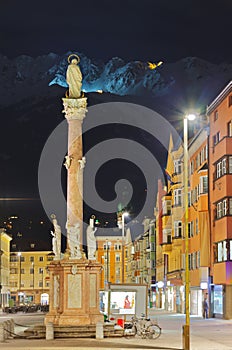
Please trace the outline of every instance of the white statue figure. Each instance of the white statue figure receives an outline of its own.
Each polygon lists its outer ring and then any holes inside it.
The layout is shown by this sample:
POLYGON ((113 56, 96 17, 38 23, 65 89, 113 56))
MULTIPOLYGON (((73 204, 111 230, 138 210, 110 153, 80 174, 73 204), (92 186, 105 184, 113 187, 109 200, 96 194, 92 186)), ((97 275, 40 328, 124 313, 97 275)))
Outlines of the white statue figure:
POLYGON ((65 161, 64 165, 68 171, 69 167, 70 168, 73 158, 72 157, 67 155, 66 157, 65 155, 65 161))
POLYGON ((60 259, 61 255, 61 228, 58 224, 56 217, 53 213, 51 216, 54 228, 54 233, 52 230, 51 233, 53 237, 52 240, 52 246, 53 252, 55 256, 55 260, 60 259))
POLYGON ((96 252, 96 240, 95 233, 97 229, 97 228, 94 227, 94 219, 92 218, 91 217, 89 225, 87 228, 86 233, 87 239, 88 255, 88 259, 91 260, 96 260, 95 254, 96 252))
POLYGON ((80 169, 84 169, 86 162, 86 158, 84 157, 83 156, 81 160, 78 160, 78 161, 80 165, 80 169))
POLYGON ((66 80, 69 86, 69 90, 68 97, 74 99, 81 97, 82 78, 82 74, 78 65, 79 61, 80 63, 80 58, 76 55, 75 54, 71 54, 68 58, 69 65, 66 74, 66 80), (71 60, 71 64, 70 62, 70 58, 72 57, 76 57, 71 60))
POLYGON ((78 259, 82 258, 82 256, 80 248, 80 224, 78 223, 75 224, 75 226, 70 226, 67 222, 66 229, 67 227, 67 232, 68 244, 70 251, 70 258, 78 259))

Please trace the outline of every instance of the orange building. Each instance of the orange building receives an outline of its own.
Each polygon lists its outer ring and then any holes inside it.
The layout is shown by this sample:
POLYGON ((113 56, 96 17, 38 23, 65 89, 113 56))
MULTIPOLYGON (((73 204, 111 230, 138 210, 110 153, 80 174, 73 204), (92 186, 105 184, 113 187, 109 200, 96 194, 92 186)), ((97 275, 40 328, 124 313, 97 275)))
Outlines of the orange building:
MULTIPOLYGON (((96 255, 97 261, 101 263, 103 267, 101 277, 100 287, 102 290, 107 289, 109 283, 122 283, 122 231, 117 228, 112 228, 114 229, 98 230, 96 233, 97 248, 96 255)), ((125 257, 127 253, 124 251, 125 257)))
MULTIPOLYGON (((180 139, 178 143, 175 147, 172 141, 172 137, 170 137, 169 149, 166 168, 167 178, 167 186, 162 186, 160 179, 158 185, 157 203, 156 207, 157 253, 156 269, 157 273, 157 301, 156 305, 170 311, 184 312, 185 300, 184 288, 185 282, 185 243, 184 220, 183 185, 183 145, 180 139)), ((190 291, 190 310, 191 314, 202 315, 202 302, 204 297, 208 291, 208 285, 210 261, 210 236, 208 208, 208 128, 202 128, 190 141, 188 146, 189 160, 189 220, 188 224, 189 244, 190 291)))
POLYGON ((211 228, 211 258, 212 264, 211 269, 212 273, 211 308, 214 315, 228 319, 232 319, 232 80, 226 86, 207 108, 207 113, 209 117, 210 127, 209 145, 210 151, 209 166, 210 176, 209 181, 211 228))

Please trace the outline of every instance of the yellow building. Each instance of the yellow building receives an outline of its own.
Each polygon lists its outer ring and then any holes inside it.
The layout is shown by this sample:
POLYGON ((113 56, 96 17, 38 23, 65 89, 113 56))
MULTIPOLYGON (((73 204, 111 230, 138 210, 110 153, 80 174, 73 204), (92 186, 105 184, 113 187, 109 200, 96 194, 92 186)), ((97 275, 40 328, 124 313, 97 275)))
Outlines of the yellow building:
MULTIPOLYGON (((167 178, 167 186, 163 186, 160 180, 158 183, 158 188, 157 201, 155 213, 156 219, 157 255, 156 267, 157 273, 157 306, 162 307, 170 311, 184 312, 184 308, 185 302, 184 298, 185 272, 185 243, 184 222, 183 183, 183 146, 181 141, 175 147, 172 141, 172 137, 170 137, 169 149, 166 168, 167 178)), ((207 136, 207 128, 202 128, 192 139, 188 144, 189 160, 189 220, 188 224, 189 242, 190 292, 190 304, 191 314, 201 315, 202 311, 202 300, 208 289, 208 281, 210 261, 210 239, 208 208, 208 170, 207 161, 208 157, 207 136)))
POLYGON ((49 276, 47 267, 52 260, 54 256, 51 251, 41 250, 36 250, 38 244, 32 243, 28 245, 24 244, 24 249, 22 252, 13 242, 12 246, 12 250, 10 254, 10 288, 12 304, 16 305, 21 304, 35 303, 38 304, 49 304, 49 276))
POLYGON ((10 268, 9 270, 10 250, 10 241, 13 239, 6 232, 4 228, 0 228, 0 309, 5 308, 3 307, 9 306, 10 288, 9 278, 9 274, 10 268))

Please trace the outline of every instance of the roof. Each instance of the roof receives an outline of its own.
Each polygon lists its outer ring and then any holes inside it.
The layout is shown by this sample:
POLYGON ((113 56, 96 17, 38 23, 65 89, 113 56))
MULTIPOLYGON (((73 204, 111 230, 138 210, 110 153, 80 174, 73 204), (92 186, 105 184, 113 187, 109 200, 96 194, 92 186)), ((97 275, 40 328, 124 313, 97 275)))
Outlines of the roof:
POLYGON ((209 115, 212 111, 216 109, 217 107, 225 98, 232 90, 232 79, 225 87, 217 96, 207 108, 207 115, 209 115))

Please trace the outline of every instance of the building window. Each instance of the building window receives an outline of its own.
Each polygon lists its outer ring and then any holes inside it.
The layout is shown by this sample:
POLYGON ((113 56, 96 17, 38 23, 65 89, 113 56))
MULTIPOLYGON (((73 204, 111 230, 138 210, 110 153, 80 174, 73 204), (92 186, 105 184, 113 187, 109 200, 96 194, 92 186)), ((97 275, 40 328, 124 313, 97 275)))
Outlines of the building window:
POLYGON ((215 111, 214 114, 214 120, 215 122, 218 118, 218 111, 215 111))
POLYGON ((201 265, 201 258, 200 251, 198 251, 197 254, 197 262, 199 268, 201 265))
POLYGON ((232 172, 232 156, 228 156, 224 158, 216 163, 216 178, 219 178, 224 175, 228 173, 231 174, 232 172))
POLYGON ((213 136, 213 144, 214 146, 217 145, 220 140, 220 132, 218 132, 214 135, 213 136))
POLYGON ((181 174, 182 168, 182 163, 180 159, 176 160, 174 160, 174 173, 177 174, 181 174))
POLYGON ((194 161, 193 159, 190 163, 190 174, 193 174, 194 172, 194 161))
POLYGON ((221 218, 222 216, 222 202, 218 202, 220 203, 217 203, 217 219, 221 218))
POLYGON ((25 269, 23 268, 19 271, 21 271, 21 274, 25 274, 25 269))
POLYGON ((171 233, 171 229, 164 229, 163 232, 163 243, 171 243, 172 241, 171 233))
POLYGON ((40 262, 43 262, 44 260, 43 256, 40 256, 39 259, 40 262))
POLYGON ((222 174, 223 175, 227 173, 227 159, 225 158, 223 159, 222 160, 222 168, 221 166, 222 170, 221 168, 222 172, 221 170, 222 174))
POLYGON ((162 206, 163 208, 163 215, 171 215, 171 200, 163 200, 162 206))
POLYGON ((195 231, 197 235, 199 232, 199 225, 198 218, 196 218, 195 227, 195 231))
POLYGON ((43 287, 43 281, 39 281, 39 287, 43 287))
POLYGON ((34 262, 34 256, 30 256, 30 262, 34 262))
POLYGON ((182 202, 182 190, 180 189, 175 189, 174 192, 174 206, 181 206, 182 202))
POLYGON ((222 203, 223 203, 222 206, 222 215, 225 216, 227 215, 227 199, 224 199, 222 203))
POLYGON ((188 223, 188 235, 189 239, 191 237, 193 237, 194 233, 194 221, 192 221, 188 223))
POLYGON ((34 268, 30 268, 30 274, 34 274, 34 268))
POLYGON ((217 244, 217 259, 218 257, 217 261, 219 262, 226 261, 227 259, 227 252, 226 241, 222 241, 217 244))
POLYGON ((16 268, 10 268, 10 274, 18 274, 18 269, 16 268))
POLYGON ((43 274, 43 268, 39 268, 39 274, 43 274))
POLYGON ((200 179, 200 194, 203 194, 208 193, 208 176, 201 176, 200 179))
POLYGON ((228 215, 232 215, 232 197, 228 197, 226 198, 225 198, 216 204, 216 219, 220 219, 220 218, 228 215))
POLYGON ((217 169, 216 178, 220 178, 222 174, 222 165, 221 161, 217 163, 216 167, 217 169))
POLYGON ((174 237, 178 238, 182 237, 182 222, 180 221, 174 221, 174 237))
POLYGON ((232 172, 232 156, 229 156, 228 159, 229 166, 228 168, 230 175, 232 172))
POLYGON ((115 260, 116 262, 120 262, 120 255, 118 254, 115 255, 115 260))
POLYGON ((229 122, 228 122, 227 126, 228 136, 231 137, 232 135, 232 121, 231 121, 229 122))
POLYGON ((17 262, 18 261, 18 257, 14 255, 13 255, 11 256, 10 257, 10 262, 17 262))
POLYGON ((232 104, 232 95, 228 96, 228 106, 230 107, 232 104))

